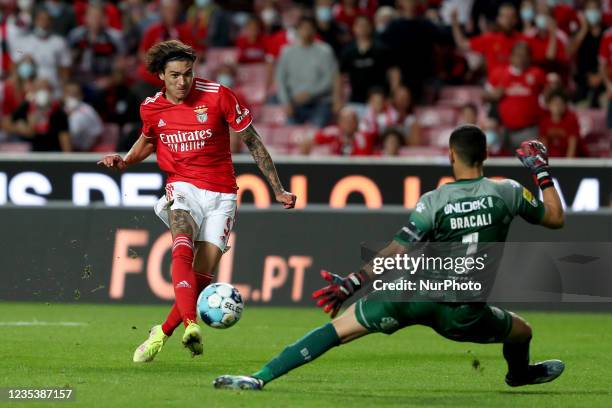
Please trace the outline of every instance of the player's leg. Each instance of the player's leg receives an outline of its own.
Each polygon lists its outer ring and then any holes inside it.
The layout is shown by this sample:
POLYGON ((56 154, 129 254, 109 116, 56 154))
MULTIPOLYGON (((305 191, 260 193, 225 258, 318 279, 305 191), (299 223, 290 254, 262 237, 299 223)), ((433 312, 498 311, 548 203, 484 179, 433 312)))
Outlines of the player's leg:
POLYGON ((298 367, 311 362, 335 346, 346 343, 370 333, 357 319, 355 311, 355 305, 351 305, 343 314, 332 321, 311 331, 294 343, 288 346, 280 353, 263 366, 260 370, 250 376, 237 376, 225 375, 217 378, 214 382, 215 388, 243 389, 260 389, 267 383, 298 367))
POLYGON ((223 253, 219 247, 211 242, 203 241, 196 241, 195 246, 195 253, 193 267, 194 272, 196 276, 197 285, 198 289, 198 293, 211 283, 214 273, 223 253))
MULTIPOLYGON (((186 183, 174 183, 167 187, 167 195, 159 200, 155 208, 156 213, 171 230, 173 240, 172 259, 172 277, 176 300, 163 324, 151 328, 149 338, 134 351, 133 362, 151 362, 159 352, 176 327, 182 322, 188 321, 195 322, 195 305, 197 294, 194 289, 197 285, 195 275, 192 270, 193 254, 193 234, 198 231, 197 223, 190 213, 196 214, 196 218, 201 219, 200 213, 197 208, 191 210, 186 198, 191 196, 190 186, 186 183), (175 188, 180 197, 178 201, 174 200, 175 188), (185 316, 181 309, 186 312, 185 316)), ((187 324, 189 332, 197 332, 199 327, 187 324)))
POLYGON ((504 341, 503 346, 503 354, 508 366, 508 371, 505 380, 508 385, 513 387, 525 385, 546 383, 552 381, 561 375, 564 370, 565 366, 563 362, 559 360, 549 360, 530 365, 529 349, 532 336, 532 331, 530 325, 521 317, 515 313, 509 312, 512 318, 512 328, 509 334, 504 341))
MULTIPOLYGON (((195 241, 195 251, 193 265, 193 270, 196 280, 198 294, 207 286, 211 283, 214 271, 219 262, 222 252, 217 246, 208 242, 200 241, 195 241)), ((176 303, 174 303, 166 319, 161 327, 166 336, 171 336, 174 330, 179 326, 182 321, 180 312, 176 303)))

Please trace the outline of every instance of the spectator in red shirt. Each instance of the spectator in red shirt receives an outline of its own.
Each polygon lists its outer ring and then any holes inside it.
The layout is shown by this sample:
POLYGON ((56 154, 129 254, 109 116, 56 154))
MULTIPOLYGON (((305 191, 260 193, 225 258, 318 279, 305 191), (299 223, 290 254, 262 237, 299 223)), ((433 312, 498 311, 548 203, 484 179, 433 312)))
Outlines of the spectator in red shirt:
POLYGON ((470 38, 466 38, 461 29, 456 10, 452 14, 452 30, 456 45, 464 52, 473 51, 483 55, 486 63, 487 71, 488 75, 509 63, 510 56, 514 45, 523 39, 523 35, 517 30, 517 17, 515 7, 510 3, 504 3, 499 8, 496 20, 497 30, 481 34, 470 38))
POLYGON ((567 4, 563 4, 558 0, 547 0, 546 3, 552 10, 552 15, 556 21, 559 28, 563 31, 568 35, 575 32, 579 27, 579 20, 578 15, 576 11, 572 5, 567 4))
POLYGON ((540 115, 539 96, 543 92, 546 82, 546 75, 541 69, 530 64, 530 53, 528 43, 519 41, 513 48, 510 65, 499 69, 491 75, 484 97, 489 101, 498 102, 498 111, 501 123, 506 129, 508 143, 512 152, 524 141, 537 138, 540 115))
POLYGON ((359 7, 357 0, 342 0, 334 6, 332 11, 334 20, 343 25, 345 30, 349 32, 352 28, 354 24, 356 17, 360 15, 367 15, 367 11, 359 7))
POLYGON ((341 109, 338 118, 338 124, 325 127, 317 132, 312 140, 308 140, 303 143, 300 149, 302 154, 310 154, 311 150, 314 145, 325 145, 329 147, 334 155, 356 156, 365 155, 373 155, 375 146, 376 139, 375 135, 358 130, 358 118, 356 112, 350 108, 345 107, 341 109))
POLYGON ((236 45, 239 50, 238 63, 261 63, 265 61, 265 38, 261 30, 261 24, 258 18, 252 17, 247 22, 244 27, 242 32, 236 40, 236 45))
POLYGON ((549 95, 547 103, 548 109, 545 113, 539 125, 539 136, 543 143, 547 146, 550 157, 565 157, 569 158, 576 157, 577 146, 580 135, 580 129, 578 119, 575 113, 568 108, 568 99, 565 93, 557 91, 549 95))
POLYGON ((360 130, 377 135, 381 135, 387 128, 397 125, 399 117, 398 112, 394 109, 392 105, 387 102, 384 89, 378 87, 374 87, 369 90, 368 103, 364 114, 359 126, 360 130))
POLYGON ((2 107, 1 112, 3 127, 10 121, 10 116, 24 100, 26 95, 32 91, 37 77, 37 70, 36 63, 31 56, 27 55, 17 62, 13 74, 3 82, 3 88, 2 107))
POLYGON ((404 137, 404 144, 411 146, 420 144, 421 134, 421 128, 419 122, 414 113, 414 107, 411 93, 408 87, 400 86, 393 90, 391 97, 391 103, 397 114, 397 127, 401 130, 404 137))
POLYGON ((143 96, 143 98, 152 94, 162 85, 162 81, 155 75, 147 71, 145 65, 145 55, 147 50, 156 43, 172 39, 177 39, 188 45, 194 45, 194 40, 192 34, 188 26, 181 24, 179 20, 180 6, 178 0, 160 0, 160 15, 161 21, 150 25, 144 33, 139 46, 139 52, 140 64, 138 68, 138 77, 144 81, 145 85, 138 89, 138 94, 143 96))
POLYGON ((67 116, 59 102, 54 99, 52 87, 48 80, 40 78, 36 80, 32 90, 28 97, 12 114, 11 122, 8 131, 31 143, 33 151, 61 151, 68 152, 72 150, 69 133, 67 116))
POLYGON ((565 75, 568 73, 568 62, 567 50, 568 40, 567 35, 557 28, 556 20, 551 16, 549 7, 544 3, 538 3, 537 10, 535 17, 535 27, 525 33, 526 39, 529 44, 531 51, 531 59, 533 64, 538 66, 548 72, 556 72, 565 75))

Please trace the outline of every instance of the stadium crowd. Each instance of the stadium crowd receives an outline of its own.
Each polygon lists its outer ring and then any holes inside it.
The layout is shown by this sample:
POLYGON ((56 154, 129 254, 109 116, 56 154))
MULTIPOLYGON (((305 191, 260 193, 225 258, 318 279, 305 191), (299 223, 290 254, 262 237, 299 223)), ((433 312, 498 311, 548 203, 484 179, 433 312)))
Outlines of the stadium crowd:
MULTIPOLYGON (((612 133, 612 20, 612 0, 513 0, 275 0, 237 1, 122 0, 116 1, 0 0, 1 18, 0 104, 1 108, 0 151, 126 151, 140 134, 139 103, 159 89, 162 81, 144 69, 144 52, 159 40, 178 39, 195 47, 199 57, 196 74, 234 89, 255 114, 258 129, 273 152, 285 154, 401 156, 425 156, 445 153, 451 128, 462 123, 479 124, 486 132, 492 155, 507 156, 523 140, 539 138, 549 146, 552 157, 610 157, 612 133)), ((232 150, 239 153, 243 147, 238 138, 232 138, 232 150)))

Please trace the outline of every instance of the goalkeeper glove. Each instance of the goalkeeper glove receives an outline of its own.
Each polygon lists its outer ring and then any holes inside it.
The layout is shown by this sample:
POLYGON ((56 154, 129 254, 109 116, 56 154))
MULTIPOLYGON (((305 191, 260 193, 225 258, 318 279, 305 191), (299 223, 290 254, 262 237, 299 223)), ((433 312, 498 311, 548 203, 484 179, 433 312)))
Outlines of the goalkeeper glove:
POLYGON ((533 175, 536 185, 538 185, 541 190, 554 186, 553 180, 548 167, 548 154, 546 146, 538 141, 524 141, 516 151, 517 156, 524 166, 528 168, 533 175))
POLYGON ((351 296, 363 286, 369 279, 367 275, 363 270, 356 273, 352 273, 345 277, 333 274, 325 270, 321 270, 321 276, 331 283, 323 288, 313 292, 313 298, 318 299, 317 306, 322 307, 324 312, 327 313, 331 311, 330 316, 335 317, 340 309, 343 302, 351 296))

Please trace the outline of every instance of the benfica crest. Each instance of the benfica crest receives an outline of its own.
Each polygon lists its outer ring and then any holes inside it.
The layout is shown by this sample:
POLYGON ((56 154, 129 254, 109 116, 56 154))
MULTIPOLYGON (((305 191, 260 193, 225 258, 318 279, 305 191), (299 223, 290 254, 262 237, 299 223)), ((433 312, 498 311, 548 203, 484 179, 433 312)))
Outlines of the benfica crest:
POLYGON ((206 122, 208 117, 207 110, 208 109, 206 106, 202 105, 203 106, 197 106, 194 110, 197 119, 199 123, 204 123, 206 122))

